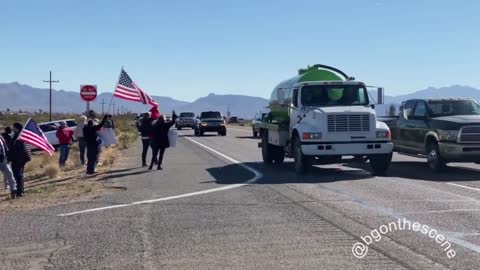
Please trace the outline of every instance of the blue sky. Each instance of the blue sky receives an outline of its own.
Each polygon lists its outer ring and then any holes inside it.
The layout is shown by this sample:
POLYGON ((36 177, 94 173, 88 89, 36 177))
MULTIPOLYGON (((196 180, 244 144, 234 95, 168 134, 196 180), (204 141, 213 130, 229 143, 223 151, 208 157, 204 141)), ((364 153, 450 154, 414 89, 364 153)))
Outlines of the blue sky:
POLYGON ((368 84, 384 86, 388 95, 396 95, 422 89, 430 86, 469 85, 480 89, 480 1, 408 0, 343 1, 303 0, 253 0, 129 1, 92 0, 74 1, 2 0, 0 4, 0 82, 16 81, 38 87, 47 87, 41 80, 48 79, 48 70, 53 69, 55 78, 61 81, 56 87, 77 92, 80 84, 97 84, 100 91, 113 91, 122 64, 137 84, 150 93, 190 101, 212 92, 219 94, 241 94, 268 97, 273 87, 280 81, 295 75, 298 68, 317 63, 332 65, 368 84))

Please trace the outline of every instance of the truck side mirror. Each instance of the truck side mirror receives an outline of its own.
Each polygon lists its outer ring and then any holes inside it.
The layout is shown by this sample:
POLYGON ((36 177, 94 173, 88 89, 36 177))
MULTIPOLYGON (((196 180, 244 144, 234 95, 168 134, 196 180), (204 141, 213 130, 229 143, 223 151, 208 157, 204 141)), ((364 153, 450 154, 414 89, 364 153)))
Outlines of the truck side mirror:
POLYGON ((282 89, 278 89, 277 92, 277 96, 278 102, 280 105, 284 105, 285 103, 285 91, 282 89))

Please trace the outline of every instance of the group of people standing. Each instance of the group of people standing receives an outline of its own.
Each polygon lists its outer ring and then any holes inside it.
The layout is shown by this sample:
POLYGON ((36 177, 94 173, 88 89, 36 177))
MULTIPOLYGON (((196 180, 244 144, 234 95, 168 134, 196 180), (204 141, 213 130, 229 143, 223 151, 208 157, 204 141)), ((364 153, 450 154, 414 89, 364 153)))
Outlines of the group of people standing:
POLYGON ((169 130, 175 123, 177 116, 173 110, 171 121, 166 121, 165 115, 155 116, 156 112, 144 113, 137 127, 141 135, 143 149, 142 150, 142 166, 146 167, 147 165, 149 170, 153 169, 154 164, 157 164, 157 170, 163 170, 162 165, 163 159, 166 149, 170 147, 168 135, 169 130), (147 163, 147 153, 149 148, 152 148, 152 156, 149 166, 147 163))
POLYGON ((69 151, 74 139, 78 139, 79 148, 80 162, 86 169, 86 173, 89 175, 94 174, 96 165, 99 164, 99 160, 102 141, 97 132, 103 127, 114 128, 113 120, 111 115, 106 115, 100 123, 92 112, 89 118, 82 115, 79 120, 74 130, 68 128, 66 123, 62 122, 57 130, 56 135, 59 142, 59 153, 60 151, 59 164, 60 168, 64 168, 69 155, 69 151), (85 160, 85 155, 86 153, 87 160, 85 160))
POLYGON ((74 133, 77 140, 79 144, 79 151, 81 164, 86 168, 86 174, 91 175, 95 173, 95 168, 97 164, 99 164, 100 153, 102 144, 102 140, 98 134, 98 131, 103 128, 110 128, 114 129, 114 124, 113 120, 112 115, 105 115, 101 122, 100 122, 94 117, 87 118, 86 116, 81 116, 74 133), (85 153, 88 160, 85 163, 85 153))
POLYGON ((24 168, 27 162, 31 161, 31 154, 30 147, 19 139, 18 141, 18 137, 23 128, 22 123, 15 123, 12 128, 7 126, 0 137, 0 170, 3 174, 5 183, 5 189, 10 191, 11 197, 13 199, 24 196, 24 168))
MULTIPOLYGON (((88 117, 81 116, 77 125, 74 130, 69 128, 66 122, 61 122, 56 132, 56 136, 59 142, 58 148, 60 156, 59 161, 60 168, 63 168, 68 160, 70 148, 75 139, 78 139, 81 164, 86 168, 86 174, 90 175, 95 173, 95 168, 98 163, 102 142, 98 132, 102 127, 114 129, 114 123, 111 115, 106 115, 100 123, 96 118, 92 111, 88 117)), ((32 159, 30 146, 22 141, 17 139, 24 126, 20 123, 16 123, 11 127, 6 127, 0 137, 0 171, 4 176, 5 190, 9 190, 12 199, 24 196, 24 171, 25 165, 32 159)))

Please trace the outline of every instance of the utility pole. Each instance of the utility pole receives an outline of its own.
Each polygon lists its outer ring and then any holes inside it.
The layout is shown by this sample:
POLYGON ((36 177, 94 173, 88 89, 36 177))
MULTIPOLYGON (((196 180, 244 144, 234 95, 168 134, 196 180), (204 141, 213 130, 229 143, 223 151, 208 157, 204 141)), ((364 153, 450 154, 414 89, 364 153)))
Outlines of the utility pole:
POLYGON ((52 79, 52 71, 50 71, 49 81, 44 80, 43 82, 48 82, 49 84, 49 121, 52 121, 52 83, 56 83, 60 82, 58 80, 54 81, 52 79))
POLYGON ((102 99, 101 105, 102 107, 102 115, 104 115, 104 107, 105 103, 103 97, 102 99))
POLYGON ((113 107, 112 114, 115 115, 115 103, 112 104, 113 107))

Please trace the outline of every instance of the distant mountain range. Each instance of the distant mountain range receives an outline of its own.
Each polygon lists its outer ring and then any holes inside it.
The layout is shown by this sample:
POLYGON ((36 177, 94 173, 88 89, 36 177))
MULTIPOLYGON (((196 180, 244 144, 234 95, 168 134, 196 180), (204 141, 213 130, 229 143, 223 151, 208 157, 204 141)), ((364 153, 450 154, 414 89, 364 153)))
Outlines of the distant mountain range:
MULTIPOLYGON (((463 98, 470 97, 475 99, 480 100, 480 90, 469 86, 453 85, 455 86, 444 87, 438 88, 430 87, 426 89, 414 92, 409 94, 396 96, 385 96, 385 103, 395 103, 399 104, 403 101, 416 98, 420 99, 433 98, 443 98, 456 97, 463 98)), ((387 92, 388 95, 388 89, 387 92)))
MULTIPOLYGON (((154 98, 159 104, 160 110, 169 114, 173 109, 178 112, 185 111, 191 111, 197 113, 207 110, 213 110, 220 111, 226 116, 229 109, 232 116, 237 116, 243 118, 252 118, 256 112, 268 105, 268 100, 263 98, 241 95, 223 95, 209 94, 208 96, 202 97, 192 102, 187 102, 173 99, 168 97, 154 96, 154 98)), ((12 111, 21 111, 33 112, 41 110, 48 111, 48 105, 49 93, 48 89, 35 88, 30 86, 21 84, 17 82, 11 83, 0 83, 0 111, 4 111, 8 109, 12 111)), ((382 115, 387 111, 388 104, 399 104, 406 99, 419 98, 446 97, 471 97, 480 100, 480 90, 478 89, 466 86, 454 85, 455 86, 436 88, 431 87, 405 95, 394 96, 388 95, 385 96, 385 105, 377 105, 377 112, 382 115)), ((52 100, 53 112, 82 113, 85 109, 85 103, 81 101, 78 92, 61 90, 52 90, 52 100)), ((142 104, 114 98, 115 111, 118 112, 124 109, 135 113, 147 111, 150 107, 142 104)), ((102 100, 104 103, 104 111, 106 111, 113 93, 102 93, 97 98, 95 102, 91 102, 91 108, 98 112, 102 112, 102 100)), ((372 96, 376 99, 376 92, 371 92, 372 96)))
MULTIPOLYGON (((267 106, 268 100, 263 98, 240 95, 223 95, 209 94, 208 96, 200 98, 192 102, 179 101, 168 97, 158 96, 152 96, 159 105, 160 111, 170 115, 173 109, 178 113, 184 111, 189 111, 197 113, 207 110, 221 111, 225 116, 230 109, 231 115, 243 118, 252 118, 257 111, 267 106)), ((49 101, 49 93, 48 89, 40 88, 35 88, 28 85, 24 85, 17 82, 11 83, 0 83, 0 111, 6 111, 7 109, 18 112, 20 110, 27 112, 48 111, 49 101)), ((86 110, 86 104, 80 98, 79 92, 60 90, 52 90, 52 112, 80 113, 86 110)), ((125 110, 137 113, 148 111, 151 107, 140 103, 114 98, 111 110, 115 109, 116 113, 125 110)), ((98 112, 102 112, 102 100, 105 113, 108 109, 109 103, 112 97, 112 93, 107 92, 98 95, 96 100, 90 104, 90 108, 98 112)))

